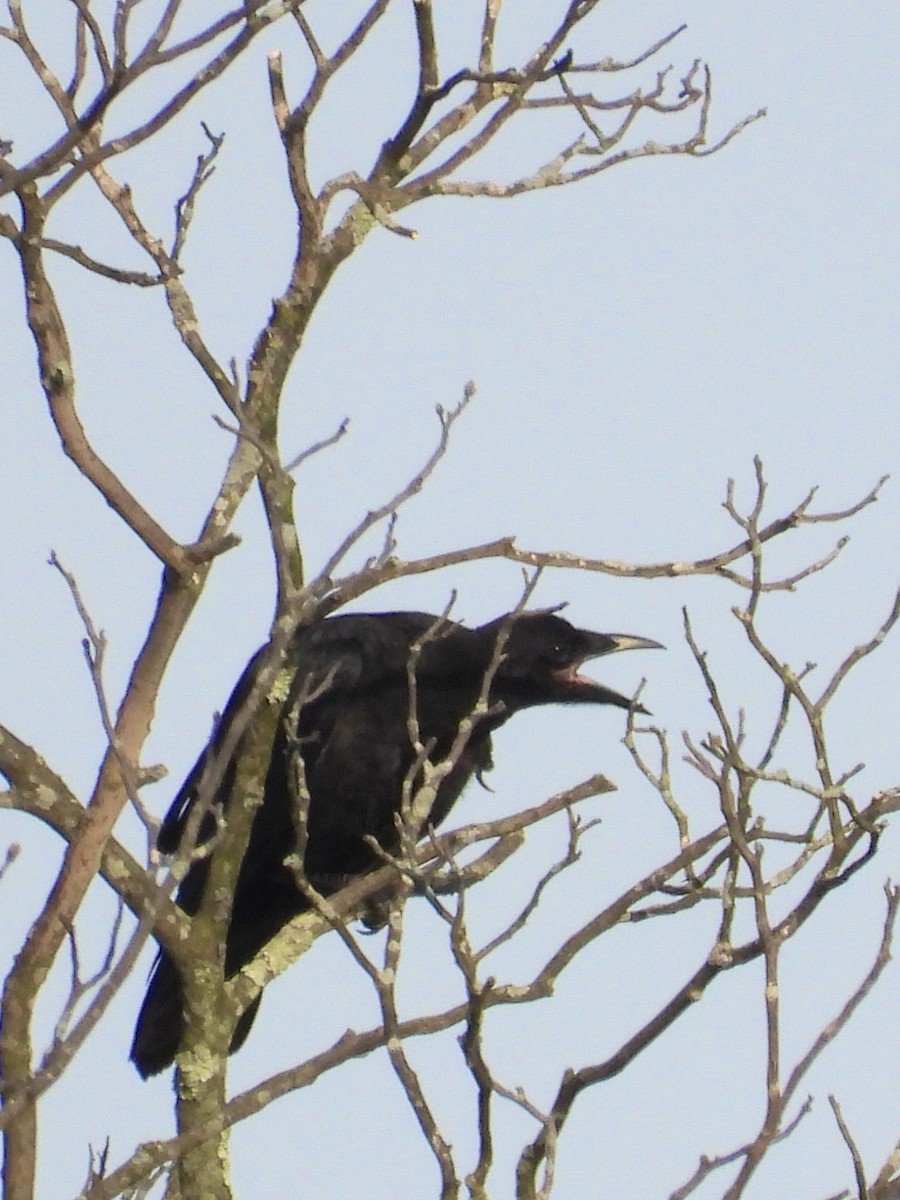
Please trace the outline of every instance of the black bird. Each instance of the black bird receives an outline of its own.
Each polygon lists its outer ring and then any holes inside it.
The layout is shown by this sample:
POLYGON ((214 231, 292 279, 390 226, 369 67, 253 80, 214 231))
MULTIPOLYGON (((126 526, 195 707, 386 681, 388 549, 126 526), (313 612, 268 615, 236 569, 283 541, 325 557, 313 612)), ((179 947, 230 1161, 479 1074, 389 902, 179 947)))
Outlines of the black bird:
MULTIPOLYGON (((631 709, 631 700, 577 673, 586 660, 624 649, 660 647, 650 639, 580 630, 550 611, 506 615, 475 630, 426 613, 404 612, 331 617, 296 632, 286 660, 288 678, 260 806, 254 820, 235 891, 225 950, 225 977, 236 975, 288 920, 310 907, 284 860, 296 848, 297 754, 301 755, 309 802, 304 870, 310 883, 326 896, 381 863, 365 836, 369 835, 390 852, 398 849, 396 822, 405 780, 417 767, 410 733, 410 666, 415 675, 415 715, 432 763, 448 759, 462 720, 472 713, 492 669, 487 695, 489 713, 479 719, 441 785, 427 822, 435 827, 443 821, 473 774, 479 777, 492 766, 490 734, 521 709, 552 703, 597 703, 631 709)), ((170 1065, 179 1047, 183 1025, 181 983, 173 962, 161 951, 138 1019, 130 1056, 144 1078, 170 1065)), ((209 761, 214 759, 257 676, 262 650, 247 664, 211 741, 177 794, 160 830, 158 846, 164 854, 177 851, 209 761)), ((200 844, 212 837, 217 815, 227 814, 241 745, 239 740, 199 829, 200 844)), ((201 905, 210 859, 194 860, 177 892, 177 904, 190 915, 201 905)), ((233 1052, 246 1040, 259 999, 240 1018, 231 1046, 233 1052)))

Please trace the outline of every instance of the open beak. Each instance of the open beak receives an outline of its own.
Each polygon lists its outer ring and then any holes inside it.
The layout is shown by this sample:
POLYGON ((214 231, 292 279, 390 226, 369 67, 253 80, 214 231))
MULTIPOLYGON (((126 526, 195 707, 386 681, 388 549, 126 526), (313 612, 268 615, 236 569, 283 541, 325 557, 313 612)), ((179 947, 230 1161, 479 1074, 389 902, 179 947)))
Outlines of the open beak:
POLYGON ((574 685, 574 689, 581 692, 581 699, 610 704, 646 715, 650 715, 643 706, 588 677, 580 674, 581 663, 622 650, 637 649, 664 649, 664 645, 654 640, 626 634, 603 634, 580 630, 587 643, 586 652, 579 663, 571 668, 563 677, 569 685, 574 685))

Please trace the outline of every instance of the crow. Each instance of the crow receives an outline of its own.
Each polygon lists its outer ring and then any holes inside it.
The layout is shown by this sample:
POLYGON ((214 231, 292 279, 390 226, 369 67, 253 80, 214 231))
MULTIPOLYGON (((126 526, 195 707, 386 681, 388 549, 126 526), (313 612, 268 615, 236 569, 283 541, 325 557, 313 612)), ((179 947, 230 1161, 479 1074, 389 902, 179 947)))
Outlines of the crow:
MULTIPOLYGON (((584 661, 629 648, 659 648, 659 643, 645 638, 580 630, 550 610, 508 614, 476 629, 419 611, 338 615, 296 631, 281 674, 286 686, 269 689, 282 705, 263 790, 236 883, 224 955, 225 978, 236 975, 291 918, 311 907, 286 860, 298 845, 298 803, 301 792, 307 799, 304 871, 308 882, 323 895, 332 894, 353 879, 383 864, 369 838, 391 853, 398 850, 397 813, 423 776, 422 747, 431 763, 454 761, 440 784, 422 832, 443 822, 471 776, 481 777, 492 765, 491 734, 519 710, 546 704, 593 703, 645 711, 624 696, 578 673, 584 661), (459 727, 481 701, 467 738, 459 727)), ((138 1018, 130 1056, 142 1078, 157 1073, 171 1064, 179 1048, 183 1026, 181 981, 173 961, 161 950, 138 1018)), ((214 762, 261 669, 262 649, 252 658, 232 694, 212 738, 173 801, 158 834, 158 849, 165 854, 177 852, 210 763, 214 762)), ((198 846, 210 840, 230 809, 242 739, 220 767, 221 780, 199 823, 198 846)), ((175 900, 188 915, 199 909, 210 867, 210 855, 192 860, 175 900)), ((260 997, 239 1018, 230 1051, 242 1046, 256 1013, 260 997)))

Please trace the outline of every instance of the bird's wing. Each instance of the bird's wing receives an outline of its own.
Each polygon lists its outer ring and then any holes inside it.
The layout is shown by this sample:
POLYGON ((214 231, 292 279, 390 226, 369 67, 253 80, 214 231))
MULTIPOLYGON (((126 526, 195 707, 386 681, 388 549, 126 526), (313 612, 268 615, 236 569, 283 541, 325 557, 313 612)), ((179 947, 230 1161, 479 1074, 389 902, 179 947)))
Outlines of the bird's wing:
MULTIPOLYGON (((297 725, 300 737, 318 736, 320 742, 327 738, 333 715, 360 694, 378 691, 387 680, 405 677, 412 645, 440 623, 440 619, 428 613, 399 612, 384 614, 351 614, 330 618, 298 631, 289 649, 284 669, 292 676, 287 695, 288 706, 301 705, 297 725)), ((178 849, 189 814, 202 791, 203 775, 213 764, 258 677, 265 647, 252 657, 235 686, 211 738, 175 796, 160 829, 157 842, 160 852, 170 855, 178 849)), ((226 806, 233 778, 235 752, 231 755, 215 794, 204 798, 204 804, 226 806)), ((201 842, 212 834, 214 826, 211 816, 198 835, 201 842)), ((308 754, 313 760, 317 753, 315 744, 309 744, 308 754)))
MULTIPOLYGON (((166 813, 157 838, 157 846, 162 853, 171 854, 178 849, 189 814, 200 792, 203 774, 214 761, 237 715, 241 710, 255 682, 263 652, 261 647, 249 661, 233 690, 221 717, 217 719, 213 735, 185 779, 166 813)), ((225 793, 230 771, 227 767, 216 795, 225 793)), ((200 836, 209 836, 205 829, 200 836)))

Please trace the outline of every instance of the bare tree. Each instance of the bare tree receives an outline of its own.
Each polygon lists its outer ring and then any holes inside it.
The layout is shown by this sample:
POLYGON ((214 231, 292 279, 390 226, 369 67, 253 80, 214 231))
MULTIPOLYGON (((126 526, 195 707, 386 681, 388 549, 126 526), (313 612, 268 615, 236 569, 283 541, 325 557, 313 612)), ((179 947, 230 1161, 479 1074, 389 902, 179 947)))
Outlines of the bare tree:
MULTIPOLYGON (((791 1134, 809 1107, 798 1093, 809 1070, 875 984, 889 957, 898 893, 887 887, 882 944, 864 979, 848 982, 845 1001, 798 1061, 784 1061, 779 1020, 782 947, 875 856, 884 821, 900 804, 897 787, 862 796, 828 741, 826 714, 855 667, 880 646, 900 616, 900 592, 865 642, 847 646, 824 682, 767 639, 761 615, 773 596, 791 595, 834 562, 845 538, 822 556, 803 540, 815 524, 849 522, 877 499, 881 483, 848 508, 822 506, 811 491, 778 516, 767 511, 764 469, 757 461, 753 499, 742 505, 731 482, 724 501, 734 534, 704 554, 651 563, 623 562, 524 547, 510 537, 403 559, 395 522, 403 506, 426 486, 475 390, 468 384, 456 408, 438 408, 438 443, 405 485, 367 511, 310 578, 293 509, 296 472, 346 434, 346 424, 299 454, 280 449, 277 423, 288 377, 320 301, 338 270, 376 229, 415 239, 406 210, 434 196, 503 198, 573 184, 635 159, 666 155, 699 158, 718 152, 761 113, 714 134, 711 73, 698 61, 679 71, 667 65, 681 29, 667 31, 625 62, 599 54, 596 0, 564 4, 514 60, 507 57, 507 22, 500 0, 486 0, 465 36, 471 57, 447 73, 444 45, 461 37, 431 0, 375 1, 337 19, 300 0, 247 3, 201 23, 183 0, 159 4, 152 18, 136 0, 120 0, 110 12, 90 0, 72 0, 66 56, 19 0, 8 0, 3 52, 27 71, 53 109, 52 128, 33 146, 16 113, 3 114, 0 189, 12 208, 0 216, 0 233, 21 271, 25 318, 36 348, 40 383, 63 451, 161 567, 156 605, 121 698, 107 695, 105 643, 69 564, 53 559, 78 611, 107 746, 90 795, 80 798, 34 747, 0 727, 0 769, 9 783, 1 802, 48 825, 66 844, 61 869, 4 982, 0 1061, 2 1065, 5 1196, 12 1200, 35 1196, 40 1102, 79 1053, 91 1054, 92 1034, 148 939, 154 937, 180 965, 188 1001, 186 1040, 177 1068, 177 1133, 92 1162, 82 1198, 146 1195, 166 1177, 169 1196, 229 1198, 228 1131, 276 1101, 380 1047, 385 1051, 435 1163, 441 1197, 489 1195, 501 1100, 523 1111, 533 1130, 519 1150, 513 1192, 522 1200, 549 1196, 569 1116, 587 1092, 624 1071, 731 972, 759 962, 766 1023, 766 1107, 760 1126, 734 1151, 706 1158, 671 1197, 687 1197, 719 1174, 728 1200, 741 1196, 766 1152, 791 1134), (189 919, 169 898, 190 852, 163 868, 151 850, 155 825, 141 791, 163 773, 142 759, 165 669, 218 560, 238 546, 234 517, 254 486, 264 505, 277 588, 265 667, 238 723, 248 736, 238 775, 247 802, 231 815, 216 852, 217 881, 232 890, 275 731, 275 708, 266 704, 295 630, 388 583, 487 559, 518 564, 526 573, 523 601, 548 570, 661 581, 696 576, 721 580, 751 653, 766 670, 778 694, 763 739, 723 693, 723 676, 685 612, 684 633, 713 714, 712 730, 683 734, 684 752, 708 798, 701 805, 677 793, 669 765, 677 739, 650 721, 630 720, 627 741, 637 773, 658 793, 660 822, 669 824, 672 845, 661 862, 541 951, 541 965, 522 983, 504 977, 502 951, 522 936, 562 875, 583 869, 592 821, 580 805, 615 786, 600 774, 510 816, 432 835, 290 924, 240 976, 225 982, 211 911, 189 919), (79 413, 68 314, 54 277, 62 262, 129 289, 159 290, 184 351, 201 371, 234 446, 193 541, 176 538, 97 448, 79 413), (184 267, 207 184, 222 160, 224 136, 214 124, 218 90, 245 61, 262 70, 258 49, 274 26, 291 50, 267 53, 271 106, 297 220, 287 279, 244 364, 220 358, 204 331, 184 267), (696 909, 712 914, 713 938, 679 971, 684 981, 611 1056, 565 1067, 547 1106, 493 1069, 488 1013, 547 999, 573 963, 622 924, 677 922, 696 909), (261 989, 328 931, 339 935, 377 1001, 379 1020, 235 1096, 227 1093, 227 1049, 236 1020, 261 989), (374 160, 316 184, 317 123, 339 76, 361 83, 353 71, 399 8, 414 38, 415 58, 394 64, 408 89, 406 111, 392 127, 379 130, 374 160), (474 1163, 456 1152, 409 1050, 417 1038, 456 1036, 476 1095, 474 1163), (399 992, 408 898, 425 888, 461 993, 409 1016, 399 992), (485 938, 472 920, 487 879, 522 848, 525 831, 560 814, 568 832, 558 861, 536 873, 527 902, 485 938), (199 99, 205 103, 204 144, 193 165, 166 161, 173 218, 167 233, 147 215, 139 187, 129 184, 134 154, 163 154, 167 129, 195 118, 199 99), (119 262, 105 261, 91 248, 91 228, 77 242, 50 234, 59 213, 76 200, 119 222, 132 246, 119 262), (88 976, 80 960, 76 921, 90 888, 110 888, 122 903, 100 969, 88 976), (520 164, 504 181, 478 172, 509 128, 556 139, 544 159, 520 164), (69 950, 70 990, 48 1039, 36 1034, 35 1014, 51 967, 69 950), (385 943, 362 945, 353 922, 386 887, 391 893, 385 943), (129 850, 115 831, 130 810, 147 828, 147 855, 129 850)), ((835 1100, 838 1127, 851 1155, 858 1195, 883 1200, 898 1194, 898 1152, 871 1179, 835 1100)), ((431 799, 412 797, 410 822, 419 830, 431 799)))

